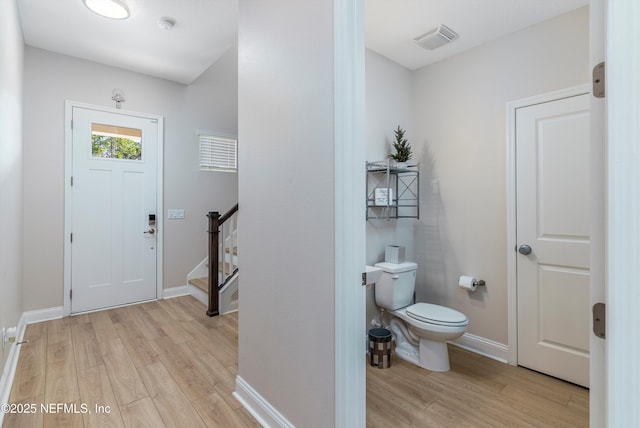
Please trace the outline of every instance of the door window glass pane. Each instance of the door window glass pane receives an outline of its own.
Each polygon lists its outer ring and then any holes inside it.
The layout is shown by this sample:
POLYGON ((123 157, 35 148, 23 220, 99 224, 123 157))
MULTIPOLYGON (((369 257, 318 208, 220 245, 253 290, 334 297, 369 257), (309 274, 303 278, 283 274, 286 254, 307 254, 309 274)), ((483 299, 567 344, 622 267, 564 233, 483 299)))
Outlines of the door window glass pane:
POLYGON ((100 158, 131 160, 142 160, 142 146, 141 139, 142 131, 139 129, 92 123, 92 156, 100 158))

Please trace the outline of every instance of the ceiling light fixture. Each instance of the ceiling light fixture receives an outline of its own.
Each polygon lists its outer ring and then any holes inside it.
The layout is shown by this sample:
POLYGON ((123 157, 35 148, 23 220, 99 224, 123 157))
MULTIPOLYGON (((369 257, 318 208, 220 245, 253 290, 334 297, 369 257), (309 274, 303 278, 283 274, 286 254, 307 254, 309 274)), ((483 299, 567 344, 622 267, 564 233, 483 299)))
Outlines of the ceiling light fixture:
POLYGON ((95 13, 108 18, 121 20, 129 17, 130 13, 126 3, 122 0, 83 0, 85 6, 95 13))

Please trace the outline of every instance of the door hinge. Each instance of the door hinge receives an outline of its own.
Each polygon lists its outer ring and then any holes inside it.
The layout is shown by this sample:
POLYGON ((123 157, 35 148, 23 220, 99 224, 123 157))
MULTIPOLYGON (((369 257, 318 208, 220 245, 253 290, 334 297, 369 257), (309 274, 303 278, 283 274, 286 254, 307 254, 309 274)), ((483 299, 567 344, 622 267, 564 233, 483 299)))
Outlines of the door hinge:
POLYGON ((70 184, 72 187, 74 183, 73 176, 71 176, 70 180, 70 184))
POLYGON ((598 98, 605 98, 605 62, 601 62, 594 67, 592 75, 593 91, 593 95, 598 98))
POLYGON ((73 129, 73 118, 71 121, 71 129, 73 129))
POLYGON ((72 288, 70 291, 70 301, 72 298, 72 288))
POLYGON ((70 241, 72 244, 73 240, 73 235, 71 232, 70 237, 70 241))
POLYGON ((605 303, 597 303, 592 306, 593 322, 593 331, 596 336, 605 340, 606 336, 606 316, 605 303))

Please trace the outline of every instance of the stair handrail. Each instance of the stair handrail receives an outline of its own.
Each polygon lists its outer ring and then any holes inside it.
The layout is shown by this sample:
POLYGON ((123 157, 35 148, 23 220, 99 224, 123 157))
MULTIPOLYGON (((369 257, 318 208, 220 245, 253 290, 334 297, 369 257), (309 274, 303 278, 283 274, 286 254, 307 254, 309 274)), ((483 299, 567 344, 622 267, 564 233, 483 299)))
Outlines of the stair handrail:
MULTIPOLYGON (((207 315, 211 317, 219 315, 219 291, 238 271, 237 266, 229 276, 225 277, 225 261, 223 256, 222 265, 223 280, 221 285, 219 279, 219 265, 220 227, 232 217, 238 210, 238 204, 236 204, 222 216, 216 211, 212 211, 207 214, 209 221, 208 233, 209 237, 208 248, 209 257, 208 272, 208 306, 207 315)), ((232 261, 233 259, 233 250, 230 255, 232 261)))

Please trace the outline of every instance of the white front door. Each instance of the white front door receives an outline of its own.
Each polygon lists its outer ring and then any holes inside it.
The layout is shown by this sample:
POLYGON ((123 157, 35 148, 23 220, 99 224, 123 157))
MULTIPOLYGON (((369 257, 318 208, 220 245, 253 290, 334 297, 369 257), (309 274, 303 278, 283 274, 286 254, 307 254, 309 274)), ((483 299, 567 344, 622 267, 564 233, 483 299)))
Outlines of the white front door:
POLYGON ((71 312, 75 313, 142 301, 156 298, 157 226, 157 192, 158 120, 95 109, 72 106, 72 152, 71 219, 71 312))
POLYGON ((585 94, 521 108, 516 111, 517 237, 518 246, 517 271, 518 364, 584 386, 589 386, 590 303, 589 294, 590 228, 589 95, 585 94))

